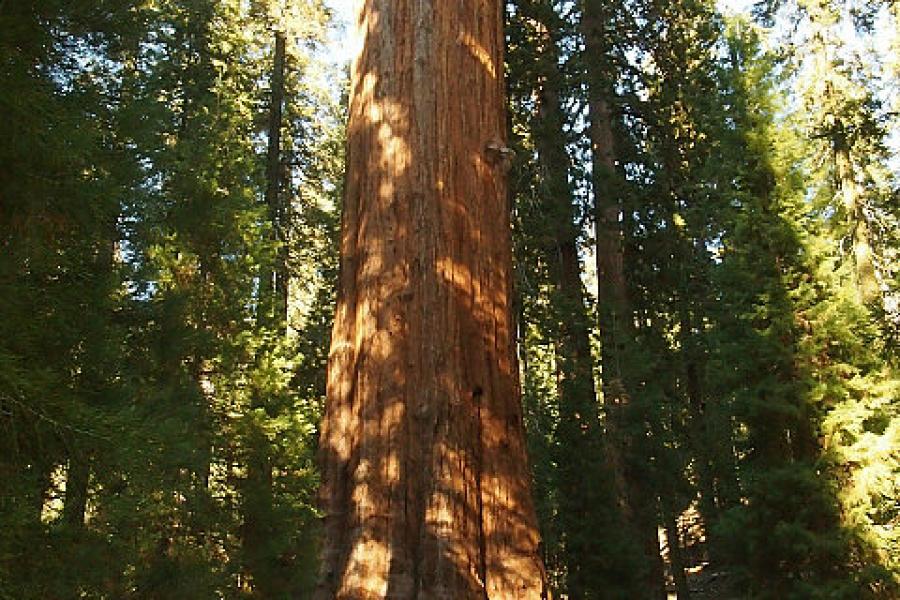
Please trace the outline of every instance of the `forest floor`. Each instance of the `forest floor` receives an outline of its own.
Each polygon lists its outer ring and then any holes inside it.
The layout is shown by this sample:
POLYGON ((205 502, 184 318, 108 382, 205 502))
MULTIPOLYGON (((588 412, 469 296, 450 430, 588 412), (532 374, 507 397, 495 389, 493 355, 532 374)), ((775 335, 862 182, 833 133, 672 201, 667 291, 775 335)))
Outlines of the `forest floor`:
MULTIPOLYGON (((687 577, 691 600, 737 600, 737 596, 731 592, 731 586, 726 574, 714 570, 705 565, 688 569, 687 577)), ((677 600, 674 585, 669 585, 668 590, 669 600, 677 600)))
MULTIPOLYGON (((733 591, 733 586, 727 573, 710 566, 705 533, 699 513, 695 506, 688 509, 679 519, 678 523, 681 537, 682 553, 691 600, 737 600, 738 596, 733 591)), ((671 573, 667 573, 667 588, 669 600, 677 600, 676 590, 671 573)), ((660 530, 660 539, 666 564, 670 565, 665 535, 660 530)))

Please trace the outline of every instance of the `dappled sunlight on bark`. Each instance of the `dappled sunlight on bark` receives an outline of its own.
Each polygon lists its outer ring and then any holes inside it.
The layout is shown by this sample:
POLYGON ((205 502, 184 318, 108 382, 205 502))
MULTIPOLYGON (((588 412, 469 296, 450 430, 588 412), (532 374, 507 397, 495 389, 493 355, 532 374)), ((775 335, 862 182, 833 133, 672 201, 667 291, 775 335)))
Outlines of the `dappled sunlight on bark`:
POLYGON ((511 248, 505 173, 484 158, 486 144, 505 138, 504 87, 497 71, 502 62, 501 4, 495 0, 466 0, 450 3, 427 0, 370 0, 360 3, 359 29, 366 42, 353 68, 339 298, 329 365, 328 400, 322 429, 323 499, 325 534, 321 580, 317 598, 390 598, 505 599, 546 597, 526 461, 511 322, 511 248))

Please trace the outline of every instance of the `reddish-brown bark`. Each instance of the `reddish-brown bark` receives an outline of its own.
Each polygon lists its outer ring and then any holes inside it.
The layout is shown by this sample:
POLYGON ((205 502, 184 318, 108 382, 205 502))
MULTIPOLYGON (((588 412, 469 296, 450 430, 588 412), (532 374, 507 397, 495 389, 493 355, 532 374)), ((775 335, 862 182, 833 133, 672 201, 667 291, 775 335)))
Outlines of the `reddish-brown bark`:
POLYGON ((365 0, 358 3, 359 29, 366 43, 353 67, 339 297, 330 358, 326 412, 322 428, 324 540, 322 579, 316 596, 321 599, 410 598, 485 599, 542 598, 546 593, 526 462, 511 315, 511 243, 504 168, 496 148, 505 138, 502 13, 500 0, 365 0))

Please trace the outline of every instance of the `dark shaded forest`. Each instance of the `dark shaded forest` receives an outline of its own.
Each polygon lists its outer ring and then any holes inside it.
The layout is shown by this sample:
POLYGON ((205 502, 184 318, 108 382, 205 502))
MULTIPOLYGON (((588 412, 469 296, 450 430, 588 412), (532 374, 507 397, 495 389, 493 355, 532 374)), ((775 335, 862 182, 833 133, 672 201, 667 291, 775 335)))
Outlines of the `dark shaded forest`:
MULTIPOLYGON (((766 0, 737 15, 711 0, 462 0, 479 32, 505 30, 505 100, 489 107, 507 120, 505 133, 486 147, 490 181, 505 181, 512 245, 508 303, 517 372, 506 374, 524 431, 546 596, 572 599, 885 599, 900 598, 900 332, 900 5, 890 0, 766 0)), ((321 497, 323 459, 320 442, 343 340, 368 334, 334 325, 349 233, 372 236, 369 220, 341 209, 379 166, 346 160, 355 113, 377 112, 351 71, 329 59, 328 45, 342 26, 324 0, 0 0, 0 600, 309 598, 331 573, 322 557, 336 533, 321 497)), ((361 1, 359 29, 404 25, 415 2, 361 1)), ((491 57, 462 32, 452 39, 489 70, 491 57)), ((479 418, 492 390, 480 385, 466 390, 479 418)), ((440 76, 471 86, 476 76, 462 69, 440 76)), ((452 131, 433 148, 462 148, 452 131)), ((396 154, 391 168, 425 158, 396 154)), ((373 133, 388 149, 399 133, 373 133)), ((368 560, 362 545, 343 549, 368 560)))

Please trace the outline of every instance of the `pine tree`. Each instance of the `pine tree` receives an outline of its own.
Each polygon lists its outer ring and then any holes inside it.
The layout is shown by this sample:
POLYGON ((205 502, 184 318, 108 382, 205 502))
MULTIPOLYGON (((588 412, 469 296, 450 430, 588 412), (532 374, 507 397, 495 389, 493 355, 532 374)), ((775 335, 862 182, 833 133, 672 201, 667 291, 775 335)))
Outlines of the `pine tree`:
POLYGON ((755 3, 756 20, 721 17, 715 2, 496 0, 361 3, 365 47, 350 85, 321 52, 332 18, 324 0, 0 1, 0 478, 0 598, 330 598, 444 596, 455 598, 656 598, 895 598, 900 590, 900 426, 898 356, 898 187, 895 160, 897 62, 877 36, 900 23, 896 1, 782 0, 755 3))
POLYGON ((0 293, 2 297, 0 356, 0 471, 4 479, 0 513, 4 531, 0 569, 0 595, 19 598, 72 597, 81 587, 95 585, 104 575, 105 540, 85 529, 88 483, 101 470, 96 461, 109 448, 111 430, 107 423, 114 416, 120 388, 118 358, 123 336, 115 317, 120 305, 117 290, 120 274, 115 255, 120 196, 128 184, 114 127, 116 116, 113 48, 133 35, 128 3, 99 12, 86 3, 51 3, 37 6, 28 2, 4 8, 0 20, 3 30, 0 104, 8 117, 2 124, 0 180, 0 293), (56 574, 52 579, 41 576, 45 568, 56 574))
MULTIPOLYGON (((833 395, 843 384, 826 391, 821 384, 836 349, 850 340, 823 315, 834 314, 835 289, 824 272, 819 242, 823 224, 805 200, 807 180, 797 166, 803 163, 794 153, 805 149, 797 136, 775 120, 778 109, 772 58, 759 54, 757 38, 744 25, 730 41, 733 65, 728 76, 736 94, 729 110, 744 149, 736 163, 737 208, 725 230, 721 263, 717 270, 722 299, 712 339, 712 361, 720 366, 731 365, 712 380, 718 389, 731 389, 734 415, 747 429, 737 429, 735 437, 743 503, 731 507, 724 515, 719 531, 730 543, 729 558, 736 573, 749 583, 752 597, 868 597, 886 592, 884 575, 858 542, 841 511, 833 480, 834 458, 825 432, 834 409, 833 395)), ((846 305, 838 311, 846 317, 855 312, 846 305)))
POLYGON ((598 326, 601 344, 602 375, 606 433, 605 455, 613 475, 616 499, 628 526, 628 535, 635 539, 639 548, 637 562, 641 583, 630 593, 650 598, 662 595, 663 574, 657 533, 659 521, 656 503, 639 500, 655 496, 656 492, 648 474, 653 455, 651 450, 637 442, 649 417, 646 411, 648 398, 643 398, 638 372, 629 363, 642 359, 634 344, 637 337, 634 325, 634 314, 626 272, 634 266, 626 263, 625 239, 628 220, 625 211, 627 188, 619 155, 624 143, 618 134, 617 109, 623 104, 616 92, 617 83, 625 78, 626 48, 633 48, 634 39, 630 39, 637 27, 631 12, 636 7, 627 3, 588 0, 583 3, 581 27, 585 45, 584 66, 589 114, 592 168, 591 175, 596 233, 595 251, 597 272, 598 326), (629 32, 624 44, 619 40, 629 32))
MULTIPOLYGON (((341 118, 317 80, 291 77, 285 110, 291 202, 296 200, 294 181, 309 177, 302 202, 296 201, 308 249, 290 267, 309 270, 309 326, 273 345, 270 325, 257 323, 260 266, 285 247, 267 239, 264 151, 255 125, 271 112, 259 101, 269 23, 255 6, 223 1, 174 1, 161 4, 134 3, 102 8, 89 3, 55 3, 40 8, 23 5, 3 16, 17 33, 3 49, 9 93, 2 100, 18 115, 4 152, 4 221, 3 295, 22 299, 21 306, 4 305, 2 323, 24 322, 34 307, 47 300, 47 318, 34 319, 34 333, 3 349, 4 415, 9 401, 10 460, 2 463, 15 491, 3 499, 3 528, 11 532, 4 550, 0 590, 13 597, 234 596, 239 592, 301 595, 314 576, 313 439, 325 371, 317 347, 326 336, 331 261, 312 258, 329 247, 336 205, 330 198, 341 160, 334 143, 341 118), (267 591, 249 577, 249 563, 239 543, 245 497, 266 489, 243 485, 251 449, 263 447, 273 469, 268 520, 293 526, 272 528, 258 565, 272 573, 267 591), (39 122, 24 109, 28 100, 50 119, 39 122), (59 355, 39 372, 33 368, 46 353, 59 355), (251 397, 267 397, 265 410, 251 409, 251 397), (23 194, 25 180, 34 180, 28 195, 23 194), (311 139, 295 141, 304 128, 311 139), (42 557, 28 549, 48 548, 42 557)), ((321 40, 327 18, 319 2, 291 4, 300 23, 288 61, 307 69, 315 40, 321 40)))

